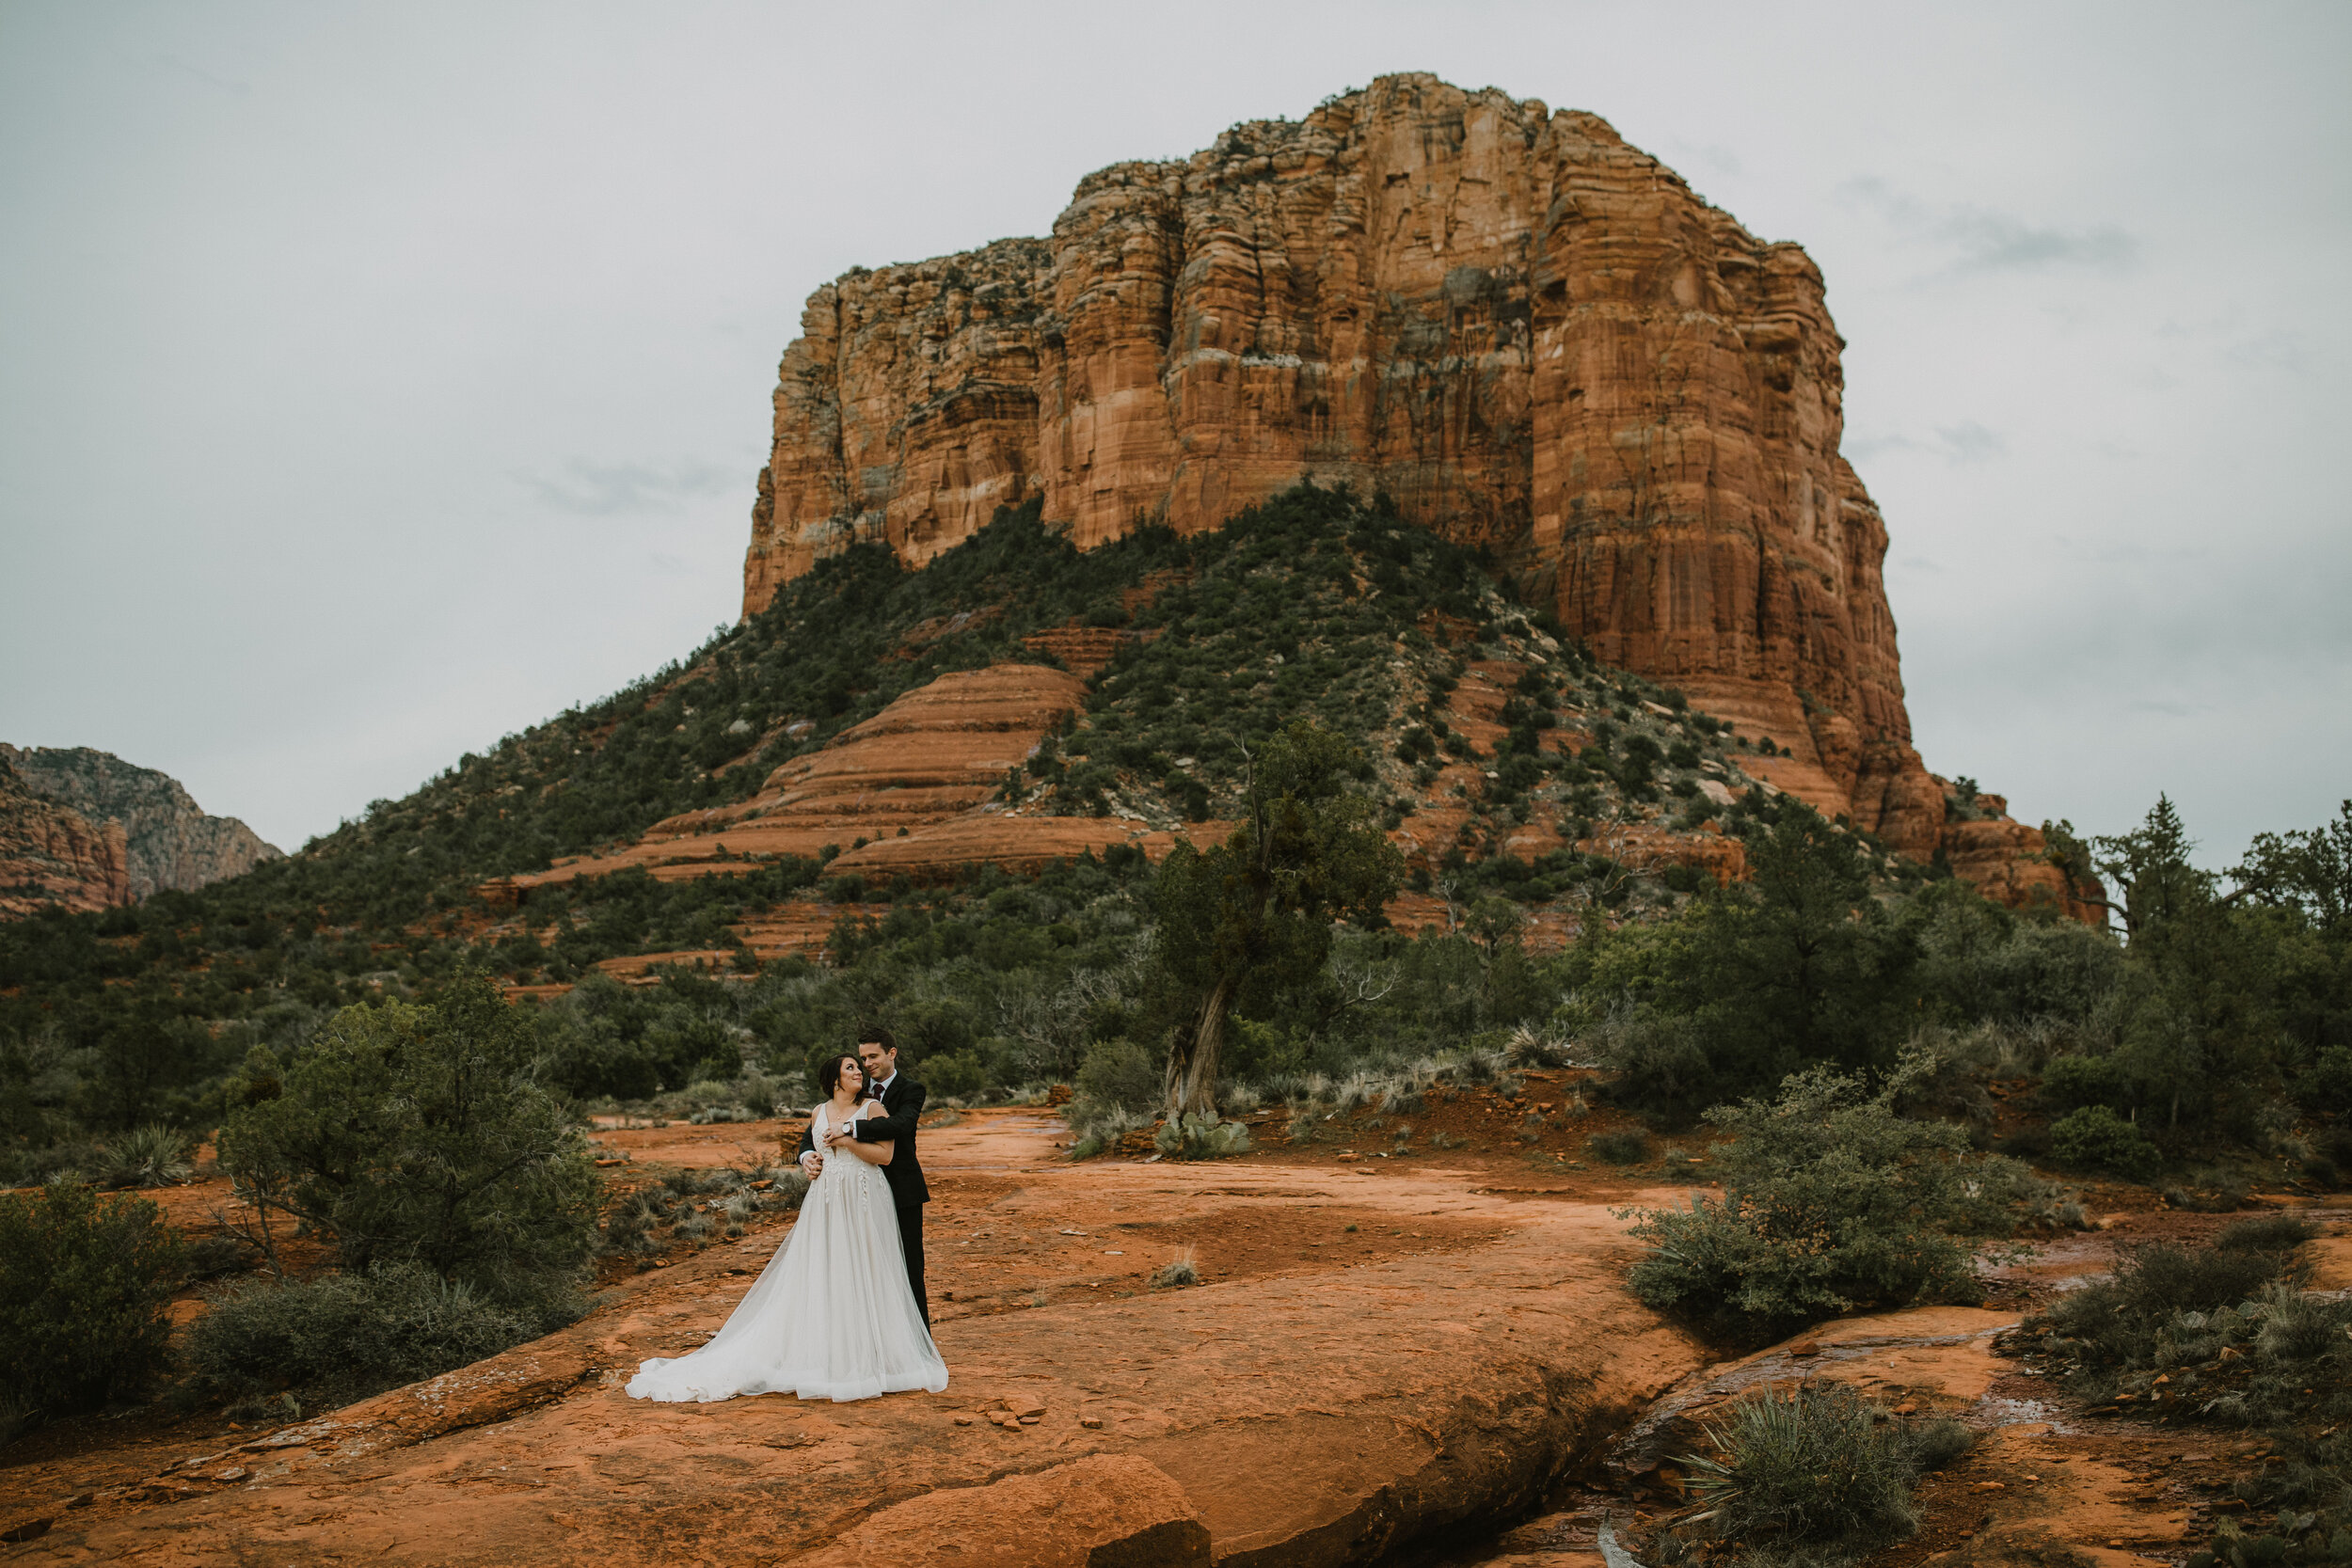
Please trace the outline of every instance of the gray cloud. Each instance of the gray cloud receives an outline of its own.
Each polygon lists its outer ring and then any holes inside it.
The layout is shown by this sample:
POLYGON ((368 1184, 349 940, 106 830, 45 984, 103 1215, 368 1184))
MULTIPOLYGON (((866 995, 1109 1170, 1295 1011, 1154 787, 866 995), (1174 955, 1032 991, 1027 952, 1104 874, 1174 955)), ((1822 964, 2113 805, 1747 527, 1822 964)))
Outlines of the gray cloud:
POLYGON ((2007 449, 2005 440, 1995 432, 1974 420, 1963 420, 1954 425, 1939 427, 1935 434, 1947 460, 1956 464, 1980 463, 2004 454, 2007 449))
POLYGON ((634 463, 602 464, 576 458, 567 463, 564 476, 555 479, 523 473, 515 476, 547 504, 577 515, 603 516, 670 509, 691 498, 747 488, 743 474, 700 461, 684 461, 663 469, 634 463))
POLYGON ((1845 182, 1837 193, 1847 202, 1871 210, 1915 242, 1932 245, 1947 254, 1944 273, 1960 274, 2029 270, 2058 266, 2077 266, 2117 273, 2134 267, 2139 260, 2139 241, 2128 231, 2111 223, 2074 230, 2036 224, 2011 214, 1965 204, 1940 206, 1922 201, 1873 176, 1845 182))
POLYGON ((1938 426, 1930 439, 1922 439, 1900 433, 1847 436, 1842 443, 1842 451, 1849 460, 1859 463, 1888 455, 1910 453, 1936 456, 1952 465, 1978 465, 2007 454, 2007 442, 1998 433, 1975 420, 1966 419, 1951 425, 1938 426))
POLYGON ((778 360, 811 290, 848 267, 1047 231, 1080 175, 1125 158, 1188 156, 1225 123, 1303 110, 1342 84, 1406 66, 1602 114, 1759 233, 1803 242, 1824 271, 1847 352, 1849 441, 1887 516, 1911 720, 1931 764, 2000 788, 2025 812, 2111 831, 2169 787, 2215 846, 2331 812, 2352 772, 2351 533, 2331 440, 2352 410, 2352 295, 2326 288, 2352 241, 2339 166, 2352 121, 2336 67, 2352 46, 2352 7, 2285 6, 2221 30, 2194 0, 2145 0, 2126 16, 2011 0, 1872 12, 1696 0, 1682 47, 1662 50, 1647 8, 1468 3, 1472 24, 1434 30, 1414 8, 1205 1, 1134 71, 1148 28, 917 0, 889 51, 844 8, 720 6, 664 12, 585 0, 554 30, 530 8, 126 4, 11 8, 0 64, 0 738, 103 748, 180 775, 205 803, 293 845, 497 737, 658 669, 732 613, 778 360))

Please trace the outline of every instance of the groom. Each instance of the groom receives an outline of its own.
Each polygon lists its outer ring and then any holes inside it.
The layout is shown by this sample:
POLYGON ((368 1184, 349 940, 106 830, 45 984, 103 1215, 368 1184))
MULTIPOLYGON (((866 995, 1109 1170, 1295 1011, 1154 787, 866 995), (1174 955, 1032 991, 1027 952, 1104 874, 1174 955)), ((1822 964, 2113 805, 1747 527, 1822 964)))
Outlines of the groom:
MULTIPOLYGON (((896 1146, 889 1164, 882 1166, 896 1208, 908 1279, 927 1328, 930 1323, 925 1284, 922 1213, 930 1196, 915 1151, 916 1127, 927 1099, 925 1087, 898 1072, 895 1039, 887 1028, 877 1027, 859 1042, 858 1053, 866 1075, 866 1096, 880 1100, 885 1115, 855 1121, 850 1128, 830 1130, 826 1142, 829 1149, 853 1138, 868 1141, 890 1141, 896 1146)), ((826 1157, 816 1149, 808 1129, 803 1131, 799 1156, 803 1169, 814 1179, 826 1157)))

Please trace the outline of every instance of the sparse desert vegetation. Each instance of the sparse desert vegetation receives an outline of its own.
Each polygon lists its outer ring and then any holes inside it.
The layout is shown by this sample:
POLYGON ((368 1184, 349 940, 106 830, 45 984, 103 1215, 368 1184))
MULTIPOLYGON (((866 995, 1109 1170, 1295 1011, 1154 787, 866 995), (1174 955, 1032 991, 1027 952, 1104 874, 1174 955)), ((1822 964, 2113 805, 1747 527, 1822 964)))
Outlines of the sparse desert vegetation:
MULTIPOLYGON (((636 1169, 606 1147, 616 1130, 673 1125, 760 1141, 811 1096, 809 1063, 887 1022, 947 1128, 1020 1110, 1067 1133, 1053 1158, 1075 1180, 1128 1160, 1466 1168, 1526 1191, 1632 1208, 1632 1296, 1702 1337, 1742 1349, 1838 1314, 1979 1299, 1984 1267, 2013 1243, 2083 1232, 2126 1191, 2177 1213, 2230 1213, 2267 1192, 2326 1193, 2352 1175, 2352 927, 2345 923, 2352 818, 2263 839, 2227 878, 2200 871, 2169 801, 2127 835, 2048 841, 2080 897, 2111 904, 2127 942, 2044 904, 2010 910, 1745 774, 1754 749, 1665 687, 1602 666, 1473 555, 1412 530, 1380 503, 1304 489, 1197 540, 1149 531, 1084 555, 1017 513, 919 575, 856 548, 787 586, 767 611, 637 689, 509 740, 292 857, 221 884, 93 916, 47 913, 0 928, 0 1158, 21 1184, 7 1223, 47 1314, 89 1327, 74 1343, 31 1336, 10 1428, 28 1433, 112 1402, 242 1424, 284 1420, 561 1332, 606 1291, 776 1228, 806 1187, 782 1148, 744 1145, 722 1167, 636 1169), (933 879, 840 873, 837 852, 715 862, 711 875, 667 880, 637 868, 495 896, 481 886, 741 794, 933 675, 1040 653, 1022 639, 1069 622, 1121 637, 1071 714, 1006 776, 993 808, 1200 834, 1157 860, 1127 843, 1014 872, 989 865, 933 879), (188 1243, 114 1188, 161 1193, 203 1177, 233 1184, 233 1200, 188 1243), (823 939, 801 956, 755 953, 743 930, 788 906, 823 939), (1639 832, 1709 848, 1738 878, 1636 851, 1639 832)), ((2202 1252, 2153 1243, 2035 1325, 2077 1399, 2116 1397, 2218 1367, 2210 1419, 2272 1423, 2300 1457, 2247 1497, 2328 1521, 2341 1464, 2289 1381, 2332 1373, 2334 1318, 2292 1293, 2294 1239, 2274 1220, 2202 1252)), ((1851 1554, 1917 1513, 1933 1422, 1810 1397, 1732 1415, 1692 1475, 1747 1553, 1851 1554)), ((1226 1277, 1227 1251, 1200 1255, 1120 1269, 1081 1288, 1139 1302, 1226 1277)), ((1051 1309, 1069 1293, 1025 1277, 985 1310, 1051 1309)), ((1372 1240, 1351 1221, 1312 1248, 1332 1263, 1372 1240)))

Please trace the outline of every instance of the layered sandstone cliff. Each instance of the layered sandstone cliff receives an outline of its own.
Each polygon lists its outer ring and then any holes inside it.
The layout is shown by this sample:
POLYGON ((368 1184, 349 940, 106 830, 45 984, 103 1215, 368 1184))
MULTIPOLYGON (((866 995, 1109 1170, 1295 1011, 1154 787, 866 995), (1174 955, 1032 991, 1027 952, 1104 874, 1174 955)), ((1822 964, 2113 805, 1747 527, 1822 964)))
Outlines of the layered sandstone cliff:
POLYGON ((1785 786, 1924 860, 1943 846, 1946 800, 1913 751, 1882 566, 1888 535, 1861 481, 1840 455, 1842 369, 1820 272, 1795 244, 1761 242, 1596 117, 1406 73, 1329 100, 1301 121, 1246 122, 1185 162, 1121 164, 1086 178, 1047 240, 1010 239, 961 255, 848 274, 813 294, 779 372, 771 460, 761 474, 745 571, 746 615, 823 556, 871 540, 917 566, 971 535, 1001 506, 1041 498, 1043 515, 1089 548, 1152 520, 1197 531, 1303 478, 1384 491, 1425 527, 1487 547, 1604 660, 1682 684, 1696 703, 1791 752, 1785 786))
POLYGON ((91 823, 109 824, 122 846, 124 886, 128 900, 142 899, 162 889, 191 891, 282 855, 239 819, 206 815, 176 780, 159 771, 132 765, 107 752, 86 748, 19 748, 0 742, 0 763, 9 767, 30 790, 71 810, 91 823))
POLYGON ((97 910, 132 901, 123 825, 114 821, 92 822, 79 812, 36 792, 10 764, 10 749, 0 747, 0 919, 16 919, 53 905, 80 911, 97 910))

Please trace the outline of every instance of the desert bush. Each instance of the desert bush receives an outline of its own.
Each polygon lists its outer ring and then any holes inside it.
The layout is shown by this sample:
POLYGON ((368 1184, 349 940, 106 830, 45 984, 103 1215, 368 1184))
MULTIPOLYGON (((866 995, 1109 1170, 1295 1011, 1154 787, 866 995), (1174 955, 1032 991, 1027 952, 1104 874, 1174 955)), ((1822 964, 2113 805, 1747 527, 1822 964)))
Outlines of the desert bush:
POLYGON ((933 1101, 971 1101, 979 1098, 989 1085, 988 1069, 977 1052, 965 1051, 930 1056, 920 1065, 924 1081, 933 1101))
POLYGON ((1723 1422, 1708 1429, 1717 1452, 1690 1458, 1694 1487, 1710 1510, 1707 1521, 1720 1536, 1784 1544, 1856 1548, 1909 1533, 1919 1521, 1912 1492, 1925 1456, 1939 1464, 1966 1449, 1966 1433, 1951 1421, 1925 1423, 1919 1431, 1891 1420, 1846 1389, 1808 1386, 1740 1401, 1723 1422))
POLYGON ((1572 1042, 1555 1037, 1548 1032, 1522 1023, 1514 1027, 1504 1047, 1511 1064, 1518 1067, 1556 1068, 1572 1065, 1574 1051, 1572 1042))
POLYGON ((185 1132, 160 1123, 150 1123, 117 1136, 104 1147, 110 1185, 151 1187, 183 1183, 193 1174, 188 1157, 191 1140, 185 1132))
POLYGON ((2166 1188, 2162 1195, 2169 1207, 2185 1212, 2232 1212, 2245 1206, 2249 1191, 2249 1184, 2240 1174, 2225 1170, 2203 1169, 2190 1171, 2182 1184, 2166 1188))
POLYGON ((1248 1127, 1240 1122, 1222 1121, 1213 1114, 1189 1113, 1162 1124, 1154 1139, 1155 1146, 1167 1158, 1190 1161, 1220 1158, 1248 1152, 1252 1146, 1248 1127))
POLYGON ((1087 1131, 1073 1142, 1068 1157, 1073 1162, 1092 1158, 1117 1144, 1128 1132, 1151 1128, 1153 1120, 1147 1113, 1115 1109, 1091 1118, 1087 1131))
POLYGON ((2193 1568, 2244 1568, 2291 1561, 2298 1545, 2307 1562, 2347 1556, 2334 1543, 2352 1544, 2352 1446, 2344 1433, 2352 1420, 2352 1302, 2301 1290, 2293 1247, 2310 1231, 2289 1216, 2266 1216, 2230 1227, 2224 1243, 2198 1249, 2154 1244, 2123 1255, 2113 1276, 2060 1298, 2020 1329, 2081 1399, 2132 1399, 2134 1410, 2159 1406, 2168 1419, 2268 1428, 2270 1462, 2230 1487, 2249 1520, 2275 1513, 2266 1534, 2236 1534, 2233 1521, 2220 1521, 2210 1548, 2188 1558, 2193 1568))
POLYGON ((132 1393, 162 1364, 170 1333, 166 1307, 183 1276, 183 1245, 150 1200, 124 1196, 102 1197, 85 1184, 59 1180, 36 1193, 0 1194, 0 1382, 24 1419, 93 1408, 132 1393))
POLYGON ((2110 1170, 2135 1180, 2145 1180, 2153 1176, 2162 1164, 2160 1153, 2137 1128, 2105 1104, 2089 1104, 2070 1112, 2051 1126, 2052 1153, 2062 1163, 2072 1167, 2110 1170))
POLYGON ((2253 1296, 2290 1270, 2291 1258, 2280 1250, 2263 1247, 2185 1247, 2160 1242, 2121 1251, 2113 1274, 2061 1296, 2022 1326, 2050 1353, 2092 1374, 2092 1383, 2150 1354, 2161 1329, 2185 1314, 2208 1314, 2253 1296))
POLYGON ((627 1257, 646 1257, 659 1250, 651 1235, 644 1208, 631 1202, 616 1210, 606 1221, 598 1250, 608 1255, 627 1257))
POLYGON ((2319 1227, 2299 1215, 2280 1212, 2250 1217, 2225 1226, 2212 1243, 2217 1248, 2229 1251, 2277 1254, 2290 1253, 2319 1234, 2319 1227))
POLYGON ((1893 1102, 1925 1064, 1914 1059, 1869 1097, 1858 1082, 1820 1068, 1789 1077, 1772 1101, 1752 1100, 1708 1113, 1733 1138, 1711 1156, 1724 1190, 1720 1200, 1693 1194, 1687 1209, 1631 1211, 1632 1233, 1651 1249, 1632 1269, 1628 1283, 1647 1305, 1693 1318, 1712 1332, 1745 1340, 1866 1306, 1981 1299, 1971 1267, 1978 1236, 2005 1233, 2014 1226, 2011 1203, 2033 1195, 2034 1182, 2013 1162, 1972 1154, 1964 1132, 1948 1124, 1910 1122, 1894 1114, 1893 1102))
POLYGON ((419 1260, 438 1276, 465 1280, 493 1296, 528 1295, 584 1260, 597 1242, 597 1176, 582 1135, 560 1101, 535 1081, 532 1026, 484 980, 455 983, 437 1006, 354 1006, 340 1012, 271 1082, 276 1092, 230 1112, 220 1135, 223 1163, 241 1180, 334 1237, 345 1275, 359 1276, 380 1262, 419 1260))
POLYGON ((1201 1282, 1195 1256, 1187 1250, 1153 1273, 1151 1282, 1154 1288, 1179 1288, 1196 1286, 1201 1282))
POLYGON ((444 1280, 422 1263, 390 1262, 365 1274, 342 1274, 279 1285, 256 1283, 217 1292, 188 1333, 183 1354, 200 1391, 221 1398, 290 1388, 324 1398, 349 1400, 428 1377, 488 1357, 578 1316, 580 1303, 545 1300, 532 1310, 497 1305, 463 1282, 444 1280))
POLYGON ((203 1280, 232 1273, 241 1273, 257 1265, 263 1259, 261 1248, 242 1235, 216 1234, 200 1237, 187 1243, 184 1259, 185 1275, 191 1280, 203 1280))
POLYGON ((1650 1143, 1646 1134, 1638 1128, 1622 1128, 1596 1134, 1587 1143, 1594 1157, 1613 1164, 1628 1165, 1638 1164, 1646 1159, 1650 1152, 1650 1143))
POLYGON ((1089 1046, 1075 1076, 1074 1093, 1064 1117, 1082 1133, 1090 1132, 1114 1117, 1146 1114, 1158 1104, 1165 1093, 1165 1071, 1149 1049, 1120 1037, 1089 1046))

